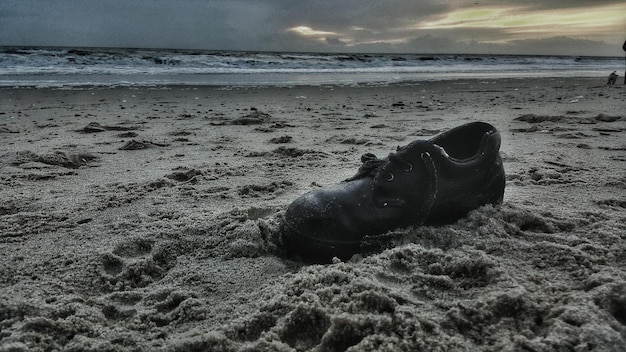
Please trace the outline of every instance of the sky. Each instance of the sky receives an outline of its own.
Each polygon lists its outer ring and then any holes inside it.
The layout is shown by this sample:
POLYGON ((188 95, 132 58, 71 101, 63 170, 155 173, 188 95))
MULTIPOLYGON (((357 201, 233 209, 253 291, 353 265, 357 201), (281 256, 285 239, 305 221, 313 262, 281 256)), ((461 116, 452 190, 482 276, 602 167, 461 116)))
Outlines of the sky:
POLYGON ((622 0, 470 0, 171 0, 0 0, 0 46, 123 47, 271 51, 431 53, 581 55, 624 56, 622 45, 626 39, 626 1, 622 0))

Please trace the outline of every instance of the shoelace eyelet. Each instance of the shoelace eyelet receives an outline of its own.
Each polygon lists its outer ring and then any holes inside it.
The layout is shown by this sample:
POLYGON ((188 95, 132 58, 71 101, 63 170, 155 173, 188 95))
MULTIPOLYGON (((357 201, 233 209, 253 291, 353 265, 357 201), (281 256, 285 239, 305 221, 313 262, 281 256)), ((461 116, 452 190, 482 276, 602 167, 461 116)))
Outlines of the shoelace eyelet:
POLYGON ((394 177, 395 176, 391 173, 388 173, 388 175, 385 180, 388 182, 389 182, 393 181, 394 177))
POLYGON ((403 170, 408 173, 412 171, 413 169, 413 165, 410 163, 408 163, 409 167, 407 169, 403 170))

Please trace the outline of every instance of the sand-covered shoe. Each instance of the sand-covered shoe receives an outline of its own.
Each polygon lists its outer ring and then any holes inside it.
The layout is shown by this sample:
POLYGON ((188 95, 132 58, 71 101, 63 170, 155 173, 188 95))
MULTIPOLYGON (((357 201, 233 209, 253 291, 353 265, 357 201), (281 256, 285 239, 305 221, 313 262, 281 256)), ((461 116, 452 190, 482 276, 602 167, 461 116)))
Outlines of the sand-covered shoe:
POLYGON ((281 223, 282 241, 287 252, 315 262, 328 262, 334 257, 347 259, 363 249, 364 245, 385 241, 385 232, 410 225, 451 223, 466 215, 469 211, 486 204, 496 204, 502 201, 505 183, 504 170, 499 154, 500 134, 494 127, 486 123, 474 122, 454 128, 425 141, 418 140, 399 148, 384 159, 378 159, 372 154, 363 154, 362 165, 355 176, 333 187, 314 190, 302 195, 290 204, 281 223))

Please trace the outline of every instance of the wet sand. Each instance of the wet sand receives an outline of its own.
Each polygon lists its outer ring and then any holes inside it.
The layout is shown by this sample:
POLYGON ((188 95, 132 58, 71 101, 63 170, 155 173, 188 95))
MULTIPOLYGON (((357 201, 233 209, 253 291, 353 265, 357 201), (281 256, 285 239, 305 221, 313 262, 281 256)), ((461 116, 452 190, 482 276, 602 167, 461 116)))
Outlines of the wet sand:
POLYGON ((512 79, 427 82, 381 87, 201 87, 45 89, 0 89, 0 351, 483 351, 625 351, 626 343, 626 87, 604 85, 605 79, 562 79, 512 79), (278 223, 288 204, 299 195, 317 187, 338 183, 356 172, 361 154, 371 152, 381 157, 416 139, 423 139, 460 124, 476 120, 492 123, 502 134, 502 155, 507 176, 504 205, 477 209, 466 218, 447 226, 398 229, 391 249, 325 265, 310 265, 281 254, 278 223))

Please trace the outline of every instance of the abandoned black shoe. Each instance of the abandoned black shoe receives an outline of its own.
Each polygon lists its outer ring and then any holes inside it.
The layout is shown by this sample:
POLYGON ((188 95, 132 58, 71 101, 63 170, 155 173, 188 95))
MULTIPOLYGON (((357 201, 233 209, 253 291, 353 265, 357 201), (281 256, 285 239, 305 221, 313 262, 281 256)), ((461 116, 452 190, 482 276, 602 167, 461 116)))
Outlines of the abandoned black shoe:
POLYGON ((385 234, 391 230, 411 225, 451 223, 466 215, 469 211, 486 204, 496 204, 502 201, 505 183, 504 169, 499 155, 500 135, 494 127, 486 123, 474 122, 454 128, 425 141, 415 141, 397 150, 384 159, 378 159, 372 154, 362 155, 362 164, 355 176, 334 187, 317 189, 304 194, 290 204, 281 223, 282 241, 287 252, 315 262, 328 262, 334 257, 347 259, 364 248, 365 244, 384 240, 385 234))

